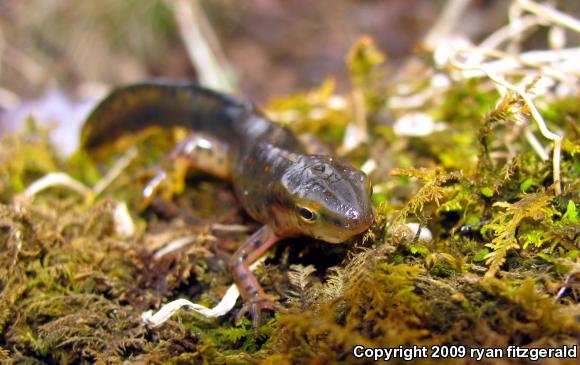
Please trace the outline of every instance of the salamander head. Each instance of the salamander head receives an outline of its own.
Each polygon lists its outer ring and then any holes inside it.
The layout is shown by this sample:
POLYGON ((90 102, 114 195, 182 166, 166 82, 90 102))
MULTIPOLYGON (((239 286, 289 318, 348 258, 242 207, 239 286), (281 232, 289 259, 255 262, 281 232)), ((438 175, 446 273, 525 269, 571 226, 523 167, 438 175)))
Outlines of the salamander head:
POLYGON ((273 211, 280 216, 276 220, 291 229, 297 234, 309 236, 332 243, 339 243, 368 229, 374 219, 371 201, 372 188, 370 180, 363 172, 327 156, 305 156, 302 160, 290 167, 284 174, 281 180, 281 190, 277 192, 285 195, 282 200, 292 203, 286 205, 284 211, 273 211))

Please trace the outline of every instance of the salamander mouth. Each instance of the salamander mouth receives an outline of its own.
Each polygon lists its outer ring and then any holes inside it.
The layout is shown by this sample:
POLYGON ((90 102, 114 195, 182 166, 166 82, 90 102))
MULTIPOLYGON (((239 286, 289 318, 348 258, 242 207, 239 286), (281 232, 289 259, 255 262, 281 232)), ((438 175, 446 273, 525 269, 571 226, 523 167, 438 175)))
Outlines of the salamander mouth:
POLYGON ((344 238, 332 237, 319 237, 318 239, 322 240, 328 243, 334 244, 338 244, 343 243, 351 236, 349 236, 344 238))
POLYGON ((331 244, 338 244, 343 243, 349 239, 365 231, 367 229, 357 232, 349 231, 345 231, 343 235, 338 236, 336 235, 332 236, 318 237, 317 238, 331 244))
POLYGON ((324 234, 315 238, 325 241, 329 243, 342 243, 351 238, 366 231, 372 224, 374 220, 374 215, 372 211, 360 218, 355 221, 345 223, 339 228, 335 226, 329 229, 329 231, 324 234))

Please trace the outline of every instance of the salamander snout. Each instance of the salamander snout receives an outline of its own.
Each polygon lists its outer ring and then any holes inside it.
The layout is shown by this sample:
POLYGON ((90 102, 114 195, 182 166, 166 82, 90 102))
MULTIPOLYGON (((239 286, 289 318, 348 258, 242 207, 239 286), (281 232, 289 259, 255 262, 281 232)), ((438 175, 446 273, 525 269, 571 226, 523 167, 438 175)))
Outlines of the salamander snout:
POLYGON ((335 229, 333 233, 328 233, 325 240, 332 243, 336 243, 344 241, 351 237, 366 231, 370 227, 374 220, 374 213, 371 202, 370 195, 366 195, 361 194, 357 200, 341 214, 331 213, 334 217, 333 226, 331 229, 335 229))
POLYGON ((346 164, 325 156, 309 156, 309 160, 285 177, 284 182, 289 191, 296 206, 296 222, 300 233, 332 243, 340 243, 368 229, 374 220, 373 210, 371 200, 372 189, 370 181, 364 173, 346 164))
POLYGON ((345 215, 345 227, 354 231, 360 231, 359 233, 367 229, 372 223, 374 219, 374 214, 372 208, 368 206, 362 206, 357 209, 352 209, 348 211, 345 215))

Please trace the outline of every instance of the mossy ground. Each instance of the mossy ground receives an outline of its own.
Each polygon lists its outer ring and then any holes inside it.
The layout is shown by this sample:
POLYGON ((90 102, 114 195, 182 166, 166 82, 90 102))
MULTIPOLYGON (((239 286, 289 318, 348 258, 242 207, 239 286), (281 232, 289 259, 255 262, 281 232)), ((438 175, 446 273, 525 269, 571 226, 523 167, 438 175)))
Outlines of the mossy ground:
MULTIPOLYGON (((542 101, 541 110, 552 128, 564 135, 561 163, 561 195, 555 194, 551 160, 541 161, 517 128, 516 117, 527 116, 530 129, 536 130, 525 110, 513 110, 519 102, 515 96, 510 105, 495 106, 499 96, 480 81, 458 81, 438 101, 418 109, 446 123, 446 129, 423 137, 396 136, 392 126, 398 114, 384 107, 397 84, 387 81, 384 60, 369 41, 361 41, 349 56, 354 95, 361 94, 369 132, 364 142, 342 157, 358 166, 371 159, 377 164, 371 175, 375 189, 376 221, 368 232, 342 245, 329 245, 309 239, 288 240, 278 245, 257 274, 267 293, 277 295, 289 313, 267 316, 256 337, 247 318, 237 327, 231 315, 212 321, 184 311, 159 328, 150 328, 141 322, 140 313, 182 296, 207 305, 215 304, 232 282, 214 245, 233 246, 249 234, 211 230, 211 224, 244 225, 254 230, 257 226, 243 213, 227 183, 199 175, 189 176, 183 192, 155 200, 147 210, 139 212, 139 185, 146 167, 152 165, 168 147, 165 137, 150 134, 139 155, 103 193, 88 200, 66 189, 54 188, 36 195, 33 202, 14 198, 34 181, 50 172, 63 171, 90 185, 97 182, 103 169, 80 154, 67 161, 57 156, 43 131, 30 126, 24 133, 3 137, 0 154, 0 362, 38 364, 121 363, 125 360, 146 364, 227 363, 318 363, 357 362, 351 351, 356 344, 371 347, 426 346, 439 344, 501 349, 511 344, 532 347, 553 347, 576 344, 580 335, 578 289, 580 224, 578 219, 580 160, 579 97, 542 101), (135 234, 128 239, 117 233, 113 212, 118 201, 127 201, 136 224, 135 234), (159 260, 152 254, 172 239, 192 235, 194 243, 159 260), (400 224, 415 221, 432 233, 433 241, 420 241, 400 224)), ((297 133, 314 133, 338 149, 347 125, 357 118, 357 106, 337 107, 332 82, 327 82, 318 90, 273 102, 268 110, 273 116, 287 116, 286 123, 297 133)), ((122 152, 108 151, 109 158, 119 158, 122 152)), ((470 362, 467 358, 448 362, 470 362)))

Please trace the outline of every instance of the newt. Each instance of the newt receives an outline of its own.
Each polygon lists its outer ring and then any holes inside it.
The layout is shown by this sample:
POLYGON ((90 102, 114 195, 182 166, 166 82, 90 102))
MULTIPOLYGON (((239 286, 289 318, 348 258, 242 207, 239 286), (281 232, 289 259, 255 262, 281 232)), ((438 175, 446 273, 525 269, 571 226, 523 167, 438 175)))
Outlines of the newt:
POLYGON ((125 134, 137 132, 151 126, 172 127, 179 126, 191 129, 192 133, 177 145, 171 155, 185 157, 191 166, 219 177, 230 180, 236 195, 243 207, 252 218, 264 225, 239 247, 227 264, 244 302, 237 318, 250 313, 254 329, 259 326, 262 310, 279 310, 280 306, 267 296, 249 269, 250 265, 281 239, 300 236, 308 236, 331 243, 340 243, 368 229, 374 219, 371 201, 372 188, 369 178, 361 171, 330 156, 307 154, 305 148, 290 130, 270 121, 249 102, 192 84, 184 83, 140 83, 115 89, 96 106, 84 124, 81 136, 81 146, 90 151, 125 134))

